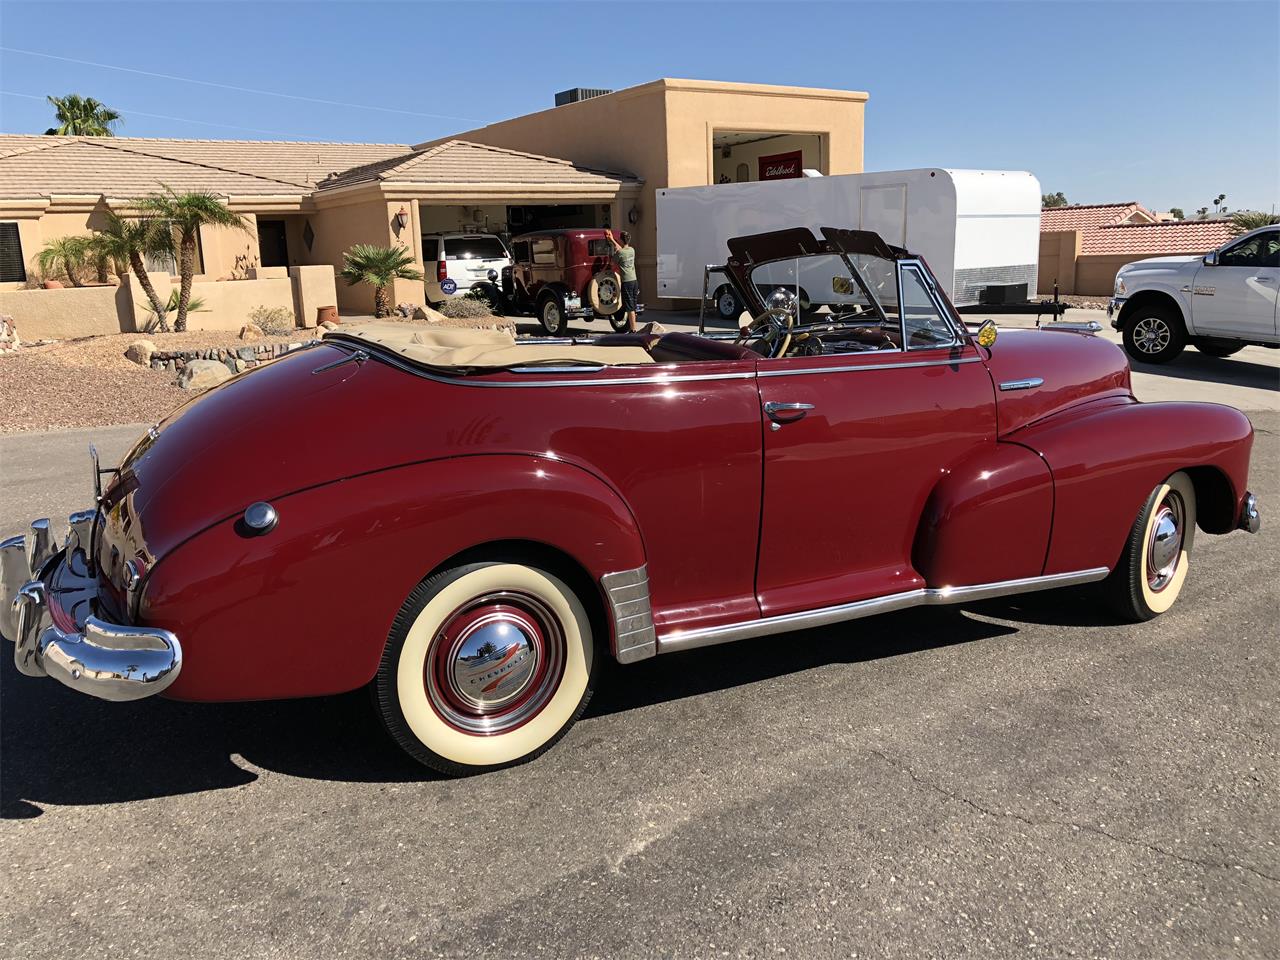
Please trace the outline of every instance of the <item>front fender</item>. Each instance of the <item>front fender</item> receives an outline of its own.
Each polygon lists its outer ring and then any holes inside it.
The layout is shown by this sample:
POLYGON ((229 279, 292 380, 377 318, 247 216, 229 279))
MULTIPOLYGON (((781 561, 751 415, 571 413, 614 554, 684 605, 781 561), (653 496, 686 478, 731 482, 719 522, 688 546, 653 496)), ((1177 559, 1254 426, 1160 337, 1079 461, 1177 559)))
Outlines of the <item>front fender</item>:
MULTIPOLYGON (((1131 401, 1075 410, 1020 430, 1006 438, 1039 453, 1052 472, 1054 484, 1054 517, 1045 575, 1103 567, 1114 568, 1135 519, 1152 489, 1174 472, 1189 469, 1196 481, 1198 511, 1203 518, 1238 517, 1246 491, 1253 432, 1247 416, 1232 407, 1203 403, 1142 403, 1131 401)), ((1233 529, 1234 524, 1205 526, 1206 532, 1218 533, 1233 529)))
POLYGON ((537 542, 573 558, 598 586, 602 574, 643 567, 646 553, 635 519, 617 493, 587 470, 553 459, 520 455, 482 455, 423 462, 379 471, 307 489, 275 501, 279 524, 266 535, 249 536, 237 518, 218 523, 164 557, 148 577, 138 616, 144 624, 162 624, 182 637, 187 665, 166 695, 189 700, 263 699, 330 694, 358 688, 372 679, 395 615, 414 586, 452 556, 488 542, 518 540, 537 542))

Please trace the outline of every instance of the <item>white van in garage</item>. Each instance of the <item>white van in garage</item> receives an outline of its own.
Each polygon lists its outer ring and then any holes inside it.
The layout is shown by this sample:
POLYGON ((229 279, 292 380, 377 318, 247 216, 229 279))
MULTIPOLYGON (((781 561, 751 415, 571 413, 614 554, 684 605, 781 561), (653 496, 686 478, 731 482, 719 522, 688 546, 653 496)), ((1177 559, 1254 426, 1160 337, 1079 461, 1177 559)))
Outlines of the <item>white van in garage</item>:
POLYGON ((425 281, 428 302, 436 303, 468 293, 475 283, 489 280, 491 270, 496 277, 501 277, 503 269, 512 264, 510 253, 502 239, 495 234, 473 233, 439 233, 422 235, 423 260, 426 272, 425 281))

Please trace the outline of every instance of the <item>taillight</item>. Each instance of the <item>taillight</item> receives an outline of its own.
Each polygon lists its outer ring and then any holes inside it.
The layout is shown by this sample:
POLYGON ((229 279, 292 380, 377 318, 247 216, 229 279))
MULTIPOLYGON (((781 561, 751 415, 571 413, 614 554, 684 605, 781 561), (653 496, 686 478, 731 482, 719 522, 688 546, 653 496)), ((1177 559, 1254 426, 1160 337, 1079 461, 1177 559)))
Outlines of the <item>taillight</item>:
POLYGON ((437 282, 443 282, 448 278, 446 262, 443 260, 437 261, 437 282))

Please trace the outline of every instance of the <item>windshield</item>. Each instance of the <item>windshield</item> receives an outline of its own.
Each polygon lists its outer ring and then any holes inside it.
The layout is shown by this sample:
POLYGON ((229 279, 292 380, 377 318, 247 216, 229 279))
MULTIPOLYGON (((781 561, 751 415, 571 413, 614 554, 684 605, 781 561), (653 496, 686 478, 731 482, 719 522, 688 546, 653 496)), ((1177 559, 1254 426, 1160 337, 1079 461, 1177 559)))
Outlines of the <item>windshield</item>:
POLYGON ((495 236, 478 236, 474 237, 451 237, 446 240, 446 260, 465 260, 506 259, 507 252, 500 239, 495 236))
POLYGON ((807 320, 828 319, 841 322, 860 319, 879 321, 876 300, 889 319, 897 319, 897 289, 894 263, 880 258, 860 255, 850 258, 863 280, 861 284, 845 258, 837 254, 816 254, 808 256, 760 264, 751 271, 750 280, 765 303, 774 291, 781 289, 791 292, 798 299, 802 316, 807 320))

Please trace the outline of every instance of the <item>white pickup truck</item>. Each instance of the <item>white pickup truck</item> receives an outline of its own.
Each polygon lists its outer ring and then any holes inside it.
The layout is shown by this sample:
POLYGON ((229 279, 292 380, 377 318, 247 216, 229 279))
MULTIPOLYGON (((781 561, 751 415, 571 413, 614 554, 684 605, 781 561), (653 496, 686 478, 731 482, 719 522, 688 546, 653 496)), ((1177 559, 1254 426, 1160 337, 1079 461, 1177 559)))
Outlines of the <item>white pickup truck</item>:
POLYGON ((1119 269, 1108 311, 1114 328, 1122 332, 1125 349, 1133 360, 1149 363, 1164 363, 1179 355, 1188 343, 1215 357, 1227 357, 1248 345, 1280 347, 1277 325, 1277 304, 1280 287, 1280 224, 1254 230, 1205 255, 1154 258, 1129 263, 1119 269))

